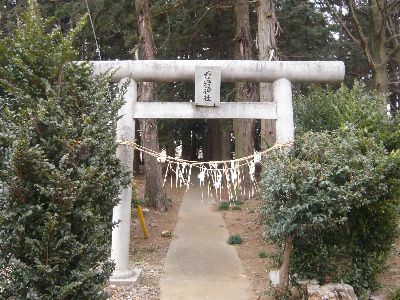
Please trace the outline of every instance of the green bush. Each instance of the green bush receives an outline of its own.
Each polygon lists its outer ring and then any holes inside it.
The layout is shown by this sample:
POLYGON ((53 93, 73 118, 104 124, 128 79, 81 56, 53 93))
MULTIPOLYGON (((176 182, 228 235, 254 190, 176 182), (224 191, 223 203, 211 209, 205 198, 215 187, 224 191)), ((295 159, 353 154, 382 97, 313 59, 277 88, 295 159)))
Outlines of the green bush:
POLYGON ((296 142, 294 148, 287 155, 280 153, 272 156, 268 167, 263 177, 262 191, 265 208, 268 235, 280 247, 286 236, 293 235, 293 252, 291 260, 291 273, 308 278, 317 278, 322 282, 329 279, 346 282, 353 285, 359 295, 366 294, 378 286, 377 275, 383 270, 393 242, 398 235, 400 186, 400 129, 398 115, 388 117, 386 107, 385 99, 376 96, 371 92, 366 92, 364 87, 356 82, 351 90, 343 86, 337 91, 315 87, 306 95, 296 95, 294 104, 296 127, 296 142))
POLYGON ((262 251, 258 253, 258 257, 261 258, 269 258, 270 256, 267 252, 263 251, 262 251))
POLYGON ((396 289, 391 292, 388 298, 390 300, 400 300, 400 287, 397 287, 396 289))
POLYGON ((227 201, 223 201, 219 203, 218 206, 218 210, 222 211, 225 210, 229 210, 230 206, 230 203, 227 201))
POLYGON ((243 208, 239 205, 234 205, 230 208, 233 210, 240 210, 243 208))
POLYGON ((395 150, 400 148, 400 137, 399 114, 395 115, 390 118, 387 117, 386 99, 376 95, 372 92, 366 92, 363 83, 355 82, 353 88, 350 89, 343 85, 340 89, 334 90, 317 86, 313 86, 308 94, 295 94, 294 101, 296 135, 311 131, 319 132, 335 130, 347 124, 351 124, 358 129, 359 133, 366 136, 375 138, 378 142, 382 142, 388 152, 395 150))
POLYGON ((280 246, 286 236, 293 236, 294 248, 291 261, 291 272, 307 278, 316 278, 323 282, 328 277, 346 282, 353 285, 359 293, 367 289, 375 288, 377 275, 381 272, 397 234, 398 214, 398 200, 392 200, 391 172, 397 167, 383 147, 373 139, 358 136, 358 132, 353 127, 349 129, 318 133, 310 132, 298 138, 293 148, 288 154, 278 153, 272 156, 263 177, 262 187, 267 236, 280 246))
POLYGON ((109 260, 112 225, 112 209, 117 204, 119 191, 126 178, 116 154, 115 133, 118 109, 122 103, 112 86, 108 92, 108 78, 103 76, 90 80, 91 65, 71 63, 77 58, 72 45, 75 31, 64 38, 51 22, 43 20, 40 16, 35 1, 29 1, 29 8, 10 37, 0 41, 0 261, 0 299, 105 299, 103 288, 113 270, 113 263, 109 260))
POLYGON ((242 244, 243 241, 240 235, 236 234, 234 235, 230 235, 227 241, 227 242, 229 245, 233 245, 242 244))

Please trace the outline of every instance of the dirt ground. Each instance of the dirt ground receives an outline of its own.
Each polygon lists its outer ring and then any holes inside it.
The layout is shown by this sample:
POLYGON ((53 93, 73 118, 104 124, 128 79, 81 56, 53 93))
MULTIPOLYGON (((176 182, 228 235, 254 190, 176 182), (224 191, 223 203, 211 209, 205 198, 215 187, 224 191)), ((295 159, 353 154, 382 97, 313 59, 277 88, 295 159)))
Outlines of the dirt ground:
MULTIPOLYGON (((257 199, 252 199, 243 203, 241 210, 237 210, 221 211, 230 234, 239 234, 243 240, 243 244, 235 246, 248 277, 252 283, 254 291, 259 300, 270 299, 268 296, 269 285, 268 272, 269 269, 274 269, 272 259, 268 257, 275 252, 272 245, 268 244, 263 237, 263 226, 261 222, 260 210, 261 206, 261 201, 257 199), (259 252, 265 252, 267 258, 259 258, 259 252)), ((388 262, 388 268, 380 277, 381 288, 373 293, 381 299, 391 299, 387 296, 397 288, 400 288, 400 238, 396 244, 392 255, 388 262)))
POLYGON ((262 235, 263 233, 263 225, 261 221, 260 210, 261 204, 259 200, 255 199, 251 199, 241 205, 241 210, 235 210, 221 211, 230 234, 237 234, 241 236, 243 240, 243 243, 235 246, 238 254, 241 260, 247 276, 250 280, 252 284, 254 293, 257 297, 257 299, 267 299, 266 294, 269 285, 268 270, 273 267, 272 260, 269 256, 274 253, 274 248, 266 242, 262 235), (263 258, 259 257, 260 253, 263 253, 263 258))
MULTIPOLYGON (((166 184, 167 195, 171 202, 171 208, 166 212, 158 212, 150 208, 145 208, 145 219, 149 233, 149 239, 145 240, 135 211, 133 211, 131 238, 131 262, 132 266, 143 270, 141 281, 137 286, 117 286, 111 285, 106 289, 110 292, 112 300, 127 299, 144 299, 148 300, 159 299, 159 283, 165 259, 172 237, 162 237, 160 232, 167 230, 173 233, 177 219, 181 201, 185 191, 181 189, 171 188, 166 184)), ((254 292, 259 300, 270 299, 267 295, 268 287, 268 270, 273 268, 271 256, 275 249, 263 239, 263 227, 260 214, 261 202, 256 198, 243 203, 240 210, 221 211, 230 234, 239 234, 243 240, 243 244, 235 246, 244 268, 247 276, 252 283, 254 292), (263 258, 258 256, 262 253, 263 258)), ((396 288, 400 286, 400 239, 395 250, 388 264, 390 268, 381 275, 382 288, 374 294, 382 296, 382 299, 387 299, 387 295, 396 288)), ((136 176, 135 181, 139 198, 143 198, 144 186, 144 176, 136 176)), ((220 201, 216 201, 215 210, 220 201)))
MULTIPOLYGON (((400 240, 399 238, 393 250, 392 256, 389 260, 387 269, 380 277, 380 281, 382 285, 381 289, 374 294, 383 296, 387 298, 387 296, 397 289, 400 289, 400 240)), ((395 299, 398 300, 400 299, 395 299)))

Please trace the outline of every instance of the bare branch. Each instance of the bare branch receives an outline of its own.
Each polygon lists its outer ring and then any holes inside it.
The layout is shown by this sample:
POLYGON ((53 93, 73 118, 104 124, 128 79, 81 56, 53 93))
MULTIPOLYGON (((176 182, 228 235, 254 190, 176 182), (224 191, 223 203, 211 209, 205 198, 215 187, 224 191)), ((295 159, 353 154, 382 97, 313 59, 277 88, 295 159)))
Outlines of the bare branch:
MULTIPOLYGON (((388 32, 392 35, 386 41, 387 44, 393 40, 394 40, 395 45, 396 47, 399 42, 400 34, 396 34, 396 27, 392 19, 390 18, 388 18, 386 24, 387 22, 387 28, 388 32)), ((399 0, 399 4, 400 2, 400 0, 399 0)))
POLYGON ((358 35, 360 39, 361 45, 365 55, 368 63, 372 69, 376 69, 374 68, 376 67, 374 63, 369 49, 368 40, 365 35, 363 31, 359 21, 355 13, 354 3, 353 0, 349 0, 347 1, 351 17, 356 28, 358 35))
POLYGON ((388 63, 390 59, 396 55, 398 54, 396 53, 400 53, 400 43, 398 44, 397 45, 397 46, 392 49, 387 56, 386 60, 385 58, 385 63, 388 63))
POLYGON ((389 1, 387 5, 389 11, 390 10, 391 10, 400 4, 400 0, 391 0, 393 1, 389 1))
POLYGON ((381 22, 379 31, 378 35, 381 35, 383 30, 384 30, 386 23, 387 18, 388 20, 388 4, 387 0, 385 0, 383 6, 384 7, 381 7, 379 1, 376 1, 376 2, 378 6, 379 11, 381 15, 381 22))
POLYGON ((160 15, 167 14, 171 13, 172 12, 178 8, 180 6, 184 4, 183 1, 179 1, 179 2, 173 4, 169 4, 165 5, 162 10, 156 11, 152 13, 152 17, 156 17, 160 15))
POLYGON ((326 5, 333 15, 336 20, 338 21, 349 36, 356 44, 361 45, 361 44, 360 40, 355 37, 348 28, 342 19, 337 13, 334 8, 333 8, 329 2, 329 0, 323 0, 326 4, 326 5))
POLYGON ((400 38, 400 34, 396 34, 394 35, 393 35, 386 40, 387 43, 392 42, 390 41, 395 40, 397 46, 398 42, 397 39, 400 38))

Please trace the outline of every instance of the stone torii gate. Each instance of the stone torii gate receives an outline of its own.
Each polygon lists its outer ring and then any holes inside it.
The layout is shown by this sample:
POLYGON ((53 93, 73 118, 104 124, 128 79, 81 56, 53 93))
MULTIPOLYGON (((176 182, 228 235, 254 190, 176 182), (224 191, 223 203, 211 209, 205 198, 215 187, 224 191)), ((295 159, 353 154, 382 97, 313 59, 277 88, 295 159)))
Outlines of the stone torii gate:
MULTIPOLYGON (((222 60, 218 61, 190 60, 145 60, 141 61, 93 61, 93 75, 104 73, 111 69, 116 71, 112 77, 112 81, 122 83, 129 80, 128 88, 124 97, 125 103, 119 112, 120 118, 117 125, 117 140, 135 142, 135 124, 134 119, 146 118, 205 119, 220 118, 231 119, 271 119, 276 120, 276 137, 278 143, 286 143, 294 140, 294 129, 291 82, 335 82, 344 80, 345 68, 343 62, 331 61, 254 61, 222 60), (137 82, 154 82, 162 82, 196 81, 196 102, 175 103, 171 102, 137 102, 137 82), (229 82, 245 81, 252 82, 272 82, 272 102, 219 102, 219 89, 220 81, 229 82), (209 70, 213 77, 211 89, 200 92, 198 88, 204 83, 204 77, 209 70)), ((138 276, 137 271, 129 269, 130 220, 131 216, 131 202, 132 194, 131 185, 122 190, 120 195, 121 201, 113 210, 113 222, 121 221, 113 230, 111 257, 115 263, 115 269, 111 281, 115 283, 133 283, 138 276)), ((126 145, 118 145, 117 154, 126 170, 132 173, 133 169, 133 149, 126 145)))

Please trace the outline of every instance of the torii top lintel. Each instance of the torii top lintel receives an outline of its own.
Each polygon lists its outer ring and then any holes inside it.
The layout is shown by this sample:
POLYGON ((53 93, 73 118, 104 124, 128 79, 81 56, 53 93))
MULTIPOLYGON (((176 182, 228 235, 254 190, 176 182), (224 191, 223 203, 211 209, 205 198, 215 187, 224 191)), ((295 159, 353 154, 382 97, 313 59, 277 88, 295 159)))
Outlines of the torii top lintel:
POLYGON ((112 77, 112 81, 117 82, 122 79, 130 77, 136 81, 141 82, 149 81, 160 82, 194 81, 195 77, 195 66, 217 66, 221 68, 221 80, 225 82, 247 81, 252 82, 272 82, 283 77, 293 82, 336 82, 344 80, 345 68, 344 63, 340 61, 266 61, 244 60, 120 60, 114 61, 92 61, 93 65, 93 74, 98 75, 106 72, 110 70, 116 70, 112 77))

